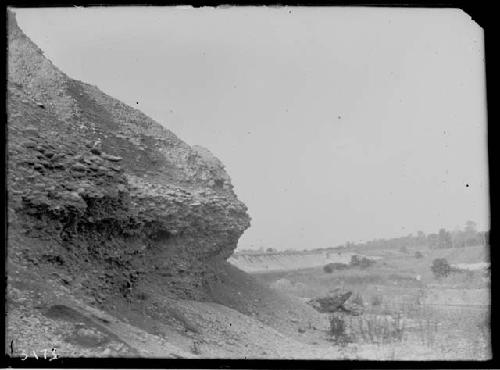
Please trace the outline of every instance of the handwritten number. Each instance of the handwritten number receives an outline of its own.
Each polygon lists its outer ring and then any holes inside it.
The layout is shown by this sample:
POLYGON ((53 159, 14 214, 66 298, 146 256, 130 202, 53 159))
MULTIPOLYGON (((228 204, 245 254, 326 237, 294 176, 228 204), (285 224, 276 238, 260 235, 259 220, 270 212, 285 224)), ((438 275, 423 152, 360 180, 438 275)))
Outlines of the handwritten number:
POLYGON ((50 359, 48 360, 51 361, 58 358, 58 356, 56 352, 56 348, 52 348, 52 356, 54 356, 50 359))
MULTIPOLYGON (((48 360, 51 361, 59 358, 57 352, 56 353, 56 348, 52 348, 51 351, 51 352, 52 357, 48 360)), ((26 360, 28 358, 28 354, 26 351, 22 350, 22 356, 24 356, 25 357, 20 359, 23 361, 26 360)), ((38 360, 39 358, 36 352, 34 350, 32 351, 34 358, 38 360)), ((47 349, 44 349, 44 359, 47 359, 47 349)), ((11 341, 11 352, 13 355, 13 341, 11 341)))

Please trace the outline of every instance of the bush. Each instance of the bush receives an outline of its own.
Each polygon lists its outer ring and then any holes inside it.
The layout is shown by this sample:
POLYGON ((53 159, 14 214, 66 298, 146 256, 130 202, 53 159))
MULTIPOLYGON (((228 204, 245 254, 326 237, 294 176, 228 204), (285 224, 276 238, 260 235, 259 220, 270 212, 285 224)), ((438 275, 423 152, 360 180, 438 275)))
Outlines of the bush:
POLYGON ((323 271, 326 273, 331 273, 335 270, 343 270, 349 267, 348 266, 348 265, 341 263, 329 263, 323 267, 323 271))
POLYGON ((402 246, 402 248, 401 246, 399 250, 401 253, 405 253, 405 254, 409 253, 407 248, 406 246, 402 246))
POLYGON ((353 340, 352 339, 349 334, 348 336, 346 324, 343 317, 345 316, 341 315, 334 314, 330 316, 330 323, 329 334, 333 342, 340 345, 346 345, 353 340))
POLYGON ((360 339, 368 343, 381 344, 402 343, 404 338, 405 324, 402 316, 399 313, 397 316, 389 318, 385 317, 376 316, 360 317, 361 322, 359 323, 360 333, 360 339))
POLYGON ((332 264, 328 264, 323 267, 323 271, 326 273, 332 273, 334 270, 332 266, 330 265, 332 264))
POLYGON ((414 256, 416 257, 414 258, 420 259, 424 257, 424 256, 420 251, 416 251, 414 256))
POLYGON ((353 255, 351 258, 350 264, 353 266, 358 266, 362 268, 366 268, 374 264, 376 262, 366 257, 365 257, 357 255, 353 255))
POLYGON ((431 270, 436 278, 438 278, 445 277, 449 275, 452 269, 450 265, 446 259, 444 258, 437 258, 439 259, 434 259, 432 264, 431 266, 431 270))

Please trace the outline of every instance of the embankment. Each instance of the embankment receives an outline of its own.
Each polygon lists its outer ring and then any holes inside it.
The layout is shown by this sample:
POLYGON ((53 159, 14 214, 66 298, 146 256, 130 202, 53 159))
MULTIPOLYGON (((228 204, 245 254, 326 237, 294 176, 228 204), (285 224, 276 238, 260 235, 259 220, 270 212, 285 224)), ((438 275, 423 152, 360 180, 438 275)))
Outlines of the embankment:
MULTIPOLYGON (((234 253, 228 260, 229 262, 240 269, 249 273, 258 273, 280 271, 295 270, 323 266, 329 263, 340 263, 349 264, 353 255, 361 255, 357 253, 339 252, 332 251, 330 252, 308 252, 286 253, 262 253, 248 254, 234 253)), ((378 257, 368 257, 374 259, 378 257)))

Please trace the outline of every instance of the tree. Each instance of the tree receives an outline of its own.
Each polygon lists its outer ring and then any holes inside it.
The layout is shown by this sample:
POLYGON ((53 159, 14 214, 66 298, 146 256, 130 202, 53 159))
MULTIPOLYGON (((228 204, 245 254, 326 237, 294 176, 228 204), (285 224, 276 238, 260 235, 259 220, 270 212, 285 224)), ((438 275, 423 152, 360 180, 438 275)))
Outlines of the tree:
POLYGON ((445 258, 437 258, 439 259, 434 259, 432 264, 431 266, 431 270, 436 278, 439 278, 448 276, 452 269, 448 262, 445 258))
POLYGON ((421 245, 425 244, 426 238, 426 236, 424 232, 419 230, 416 235, 415 240, 415 241, 417 245, 421 245))
POLYGON ((369 267, 375 263, 376 262, 372 260, 363 256, 356 255, 352 255, 351 258, 350 265, 353 266, 358 266, 362 268, 366 268, 369 267))
POLYGON ((489 243, 489 232, 487 231, 483 231, 485 232, 479 232, 478 234, 478 238, 481 246, 482 245, 487 246, 489 243))
POLYGON ((465 232, 469 234, 476 234, 477 223, 473 222, 475 221, 468 220, 465 225, 465 232))
POLYGON ((472 246, 477 245, 481 243, 478 233, 476 229, 477 225, 474 221, 470 220, 466 222, 464 232, 464 237, 465 245, 468 246, 472 246))
POLYGON ((427 243, 430 248, 435 248, 438 246, 439 238, 438 234, 432 233, 433 234, 428 234, 426 238, 427 239, 427 243))
POLYGON ((439 231, 438 236, 438 248, 450 248, 452 247, 452 243, 451 234, 443 228, 442 227, 439 231))

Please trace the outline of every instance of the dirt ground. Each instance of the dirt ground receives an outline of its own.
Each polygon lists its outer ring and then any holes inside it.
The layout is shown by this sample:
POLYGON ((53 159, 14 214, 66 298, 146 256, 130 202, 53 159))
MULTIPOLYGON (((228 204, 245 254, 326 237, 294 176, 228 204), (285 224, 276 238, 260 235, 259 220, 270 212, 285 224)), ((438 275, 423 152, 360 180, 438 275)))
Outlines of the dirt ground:
POLYGON ((376 347, 380 359, 487 359, 491 357, 490 336, 490 279, 488 271, 472 271, 452 273, 448 277, 437 279, 429 268, 434 258, 445 258, 451 263, 465 263, 488 262, 488 251, 483 247, 470 247, 461 249, 432 250, 425 248, 411 248, 404 252, 392 249, 382 250, 358 250, 354 252, 374 255, 383 258, 369 268, 353 268, 325 273, 321 267, 283 272, 254 274, 260 281, 290 295, 300 297, 305 300, 326 295, 336 288, 354 293, 352 299, 363 306, 363 315, 355 317, 343 316, 345 334, 341 349, 344 358, 373 358, 372 347, 376 347), (421 251, 423 258, 415 258, 415 251, 421 251))
MULTIPOLYGON (((211 299, 204 301, 183 300, 153 292, 141 300, 128 300, 110 299, 98 305, 75 293, 56 276, 29 266, 10 261, 8 266, 9 274, 7 336, 7 346, 13 341, 14 355, 20 356, 35 350, 40 356, 44 349, 56 347, 60 356, 71 357, 219 358, 411 360, 470 359, 486 359, 490 357, 489 334, 489 306, 480 304, 451 306, 422 304, 417 301, 426 291, 451 293, 469 291, 452 287, 452 279, 415 281, 404 278, 410 272, 399 269, 399 275, 388 268, 403 256, 397 256, 367 269, 328 274, 319 269, 299 270, 278 274, 253 277, 226 263, 214 267, 220 271, 219 278, 208 287, 211 299), (304 297, 319 296, 338 286, 355 291, 352 299, 362 302, 364 313, 359 316, 346 316, 342 317, 349 340, 339 342, 331 330, 328 314, 320 314, 305 303, 304 297), (275 281, 287 278, 289 285, 276 286, 275 281)), ((475 275, 472 282, 476 290, 488 288, 486 278, 475 275)))
POLYGON ((269 289, 252 278, 228 265, 226 275, 231 284, 226 290, 223 281, 211 288, 217 302, 185 300, 153 294, 142 301, 129 301, 110 299, 100 304, 90 302, 83 296, 78 296, 54 274, 52 278, 46 278, 46 271, 10 261, 7 304, 7 353, 11 352, 10 343, 14 343, 12 357, 21 357, 34 351, 41 357, 46 349, 56 348, 60 357, 229 358, 339 358, 339 352, 328 343, 320 343, 328 324, 327 320, 301 301, 269 289))

